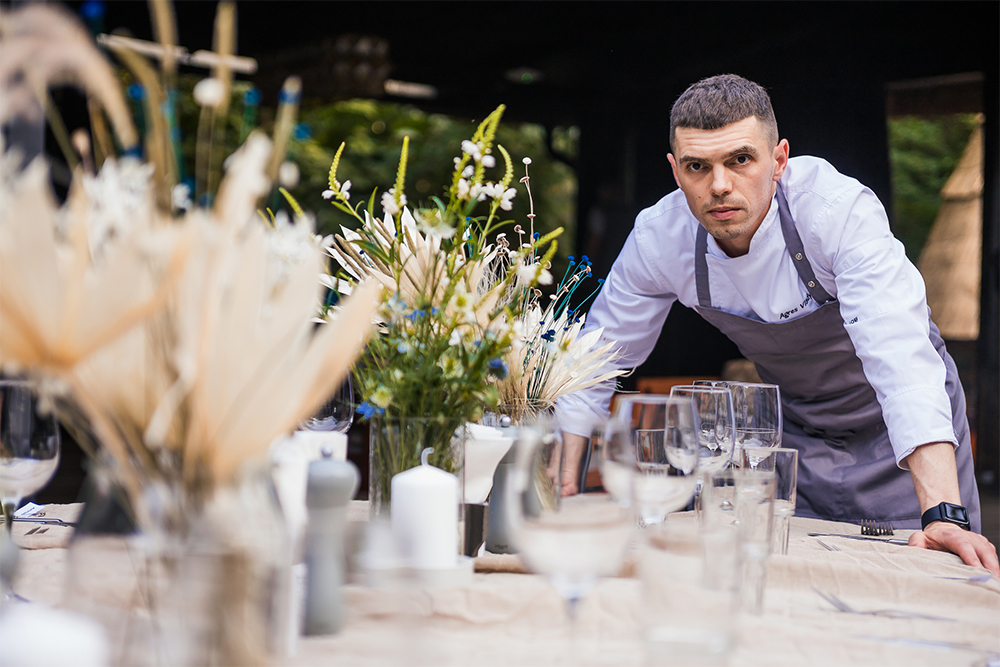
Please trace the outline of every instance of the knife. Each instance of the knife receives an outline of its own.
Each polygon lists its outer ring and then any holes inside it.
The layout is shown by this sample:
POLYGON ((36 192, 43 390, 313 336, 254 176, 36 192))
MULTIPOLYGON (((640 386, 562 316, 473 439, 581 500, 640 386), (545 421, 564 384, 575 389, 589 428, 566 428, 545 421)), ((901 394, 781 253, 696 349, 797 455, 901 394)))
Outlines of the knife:
POLYGON ((809 532, 807 536, 816 537, 837 537, 886 543, 898 545, 908 545, 908 540, 895 538, 884 539, 876 537, 840 534, 831 534, 815 533, 809 532))

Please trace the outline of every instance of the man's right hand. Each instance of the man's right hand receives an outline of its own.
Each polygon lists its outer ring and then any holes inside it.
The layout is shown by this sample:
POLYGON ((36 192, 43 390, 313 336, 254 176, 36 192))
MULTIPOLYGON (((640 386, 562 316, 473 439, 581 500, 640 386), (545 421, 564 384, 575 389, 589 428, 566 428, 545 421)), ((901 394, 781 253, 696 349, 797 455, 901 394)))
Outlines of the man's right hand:
POLYGON ((563 461, 561 479, 561 493, 563 497, 574 495, 581 492, 579 485, 581 471, 580 467, 586 448, 590 446, 590 439, 576 434, 563 433, 563 461))

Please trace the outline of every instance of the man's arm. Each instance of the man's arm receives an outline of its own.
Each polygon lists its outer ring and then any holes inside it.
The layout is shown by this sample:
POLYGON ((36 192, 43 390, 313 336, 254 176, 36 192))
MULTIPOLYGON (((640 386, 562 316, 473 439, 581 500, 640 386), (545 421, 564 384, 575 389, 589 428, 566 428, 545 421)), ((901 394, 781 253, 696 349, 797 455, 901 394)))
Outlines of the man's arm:
MULTIPOLYGON (((936 442, 917 447, 906 459, 911 472, 920 507, 922 512, 943 502, 961 504, 953 444, 946 442, 936 442)), ((925 529, 910 536, 909 542, 911 546, 951 552, 960 556, 966 564, 985 568, 1000 578, 1000 569, 996 548, 983 536, 963 529, 957 525, 936 520, 925 529)))

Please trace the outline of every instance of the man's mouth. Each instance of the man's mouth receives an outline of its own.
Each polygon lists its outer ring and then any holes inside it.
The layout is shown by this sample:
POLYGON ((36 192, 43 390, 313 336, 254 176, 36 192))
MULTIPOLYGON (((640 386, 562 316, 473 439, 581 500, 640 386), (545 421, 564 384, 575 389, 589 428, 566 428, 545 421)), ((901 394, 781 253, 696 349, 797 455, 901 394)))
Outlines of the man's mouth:
POLYGON ((717 220, 729 220, 739 213, 740 209, 736 207, 722 206, 719 206, 708 209, 708 215, 717 220))

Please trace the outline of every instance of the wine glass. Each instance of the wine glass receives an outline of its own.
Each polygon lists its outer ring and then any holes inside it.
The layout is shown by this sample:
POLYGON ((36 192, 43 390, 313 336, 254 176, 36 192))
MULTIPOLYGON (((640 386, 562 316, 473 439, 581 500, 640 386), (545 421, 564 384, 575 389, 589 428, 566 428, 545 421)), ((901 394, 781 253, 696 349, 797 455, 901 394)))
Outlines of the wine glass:
POLYGON ((695 492, 697 471, 699 463, 697 434, 700 426, 690 398, 655 395, 634 395, 622 400, 614 416, 605 427, 605 456, 601 466, 602 479, 610 492, 624 497, 627 484, 631 483, 640 528, 662 524, 669 513, 684 508, 695 492))
POLYGON ((349 374, 335 393, 327 400, 316 414, 303 422, 300 426, 301 430, 345 433, 350 429, 353 419, 353 392, 349 374))
POLYGON ((579 603, 589 592, 599 577, 617 575, 624 563, 635 525, 628 484, 609 493, 581 493, 562 497, 565 452, 563 440, 544 415, 536 423, 520 427, 514 445, 514 466, 507 479, 505 504, 508 535, 515 549, 533 572, 546 575, 565 601, 572 633, 579 603))
MULTIPOLYGON (((730 383, 730 388, 733 394, 736 414, 736 430, 737 450, 746 447, 781 447, 783 425, 779 385, 759 383, 730 383)), ((755 468, 760 461, 757 456, 747 458, 751 468, 755 468)), ((733 459, 739 461, 739 454, 733 459)))
POLYGON ((734 402, 731 390, 727 387, 715 385, 679 385, 671 388, 671 396, 691 398, 700 423, 698 434, 699 450, 699 467, 703 472, 708 473, 725 468, 732 458, 736 439, 734 402))
POLYGON ((60 450, 60 437, 55 417, 38 415, 37 401, 33 395, 33 385, 29 381, 10 379, 0 379, 0 496, 8 532, 12 530, 13 514, 21 500, 43 488, 52 477, 58 465, 60 450))

